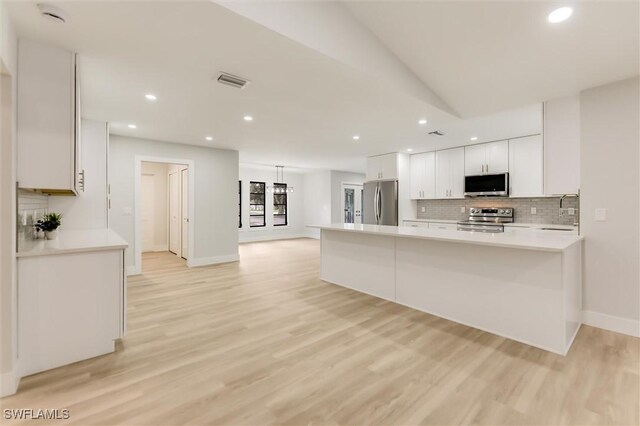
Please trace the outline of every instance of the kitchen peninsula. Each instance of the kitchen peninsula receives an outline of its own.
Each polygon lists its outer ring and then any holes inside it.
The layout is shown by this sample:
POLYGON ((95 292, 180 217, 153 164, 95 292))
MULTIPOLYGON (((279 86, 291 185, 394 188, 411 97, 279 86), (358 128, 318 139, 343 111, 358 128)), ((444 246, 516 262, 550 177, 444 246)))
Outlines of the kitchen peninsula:
POLYGON ((526 230, 495 234, 489 234, 461 231, 372 225, 333 224, 314 227, 321 230, 321 279, 362 292, 559 354, 566 355, 581 324, 581 262, 583 237, 551 232, 526 230))

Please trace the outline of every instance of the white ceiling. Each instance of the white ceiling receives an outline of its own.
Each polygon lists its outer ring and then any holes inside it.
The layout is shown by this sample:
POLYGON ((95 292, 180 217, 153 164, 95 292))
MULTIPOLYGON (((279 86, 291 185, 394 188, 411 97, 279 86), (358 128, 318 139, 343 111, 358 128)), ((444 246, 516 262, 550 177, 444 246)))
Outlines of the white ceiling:
POLYGON ((477 116, 576 93, 584 89, 638 75, 640 58, 639 1, 574 1, 559 2, 553 1, 362 1, 345 3, 356 18, 367 27, 461 117, 477 116), (550 24, 546 16, 554 9, 565 5, 573 6, 573 15, 564 23, 550 24))
MULTIPOLYGON (((503 68, 509 68, 508 55, 499 58, 491 78, 474 77, 474 84, 460 80, 462 72, 455 69, 462 51, 461 40, 443 41, 434 54, 442 61, 452 51, 450 82, 442 86, 437 78, 426 83, 420 95, 413 96, 406 89, 421 84, 418 78, 409 85, 393 84, 383 79, 403 72, 404 63, 391 63, 399 57, 423 82, 425 78, 403 51, 384 38, 385 29, 378 17, 386 3, 349 5, 349 10, 372 29, 389 47, 389 56, 381 52, 377 59, 390 61, 389 72, 383 75, 365 72, 366 61, 362 60, 355 66, 342 55, 330 55, 214 3, 205 1, 155 2, 65 2, 53 2, 68 13, 68 23, 61 25, 45 20, 38 13, 35 2, 9 2, 9 10, 20 37, 41 41, 77 51, 81 59, 83 116, 111 122, 112 133, 180 143, 201 145, 239 150, 241 162, 353 171, 364 171, 365 156, 413 148, 415 152, 469 143, 469 137, 478 136, 480 142, 539 132, 541 128, 539 96, 531 98, 535 87, 548 98, 563 94, 555 82, 557 74, 567 81, 566 72, 554 63, 528 70, 527 79, 514 81, 503 68), (437 108, 427 101, 431 88, 458 112, 477 111, 475 118, 463 120, 437 108), (250 85, 241 91, 212 81, 218 71, 226 71, 251 79, 250 85), (442 139, 429 136, 426 132, 438 129, 447 133, 442 139), (150 103, 144 99, 145 92, 158 95, 158 102, 150 103), (241 118, 248 113, 256 119, 248 124, 241 118), (421 126, 416 122, 423 117, 429 119, 429 125, 421 126), (365 16, 367 7, 373 7, 371 22, 365 16), (133 122, 139 127, 134 130, 125 127, 133 122), (361 135, 358 142, 352 140, 353 134, 361 135), (207 135, 214 136, 212 143, 205 140, 207 135), (540 81, 549 82, 542 91, 540 81), (504 83, 498 92, 494 86, 504 83)), ((485 42, 479 40, 465 47, 470 53, 485 42)), ((616 63, 625 71, 627 59, 618 59, 616 63)), ((387 12, 391 21, 400 17, 391 9, 387 12)), ((527 54, 517 54, 514 60, 522 62, 527 54)), ((613 78, 613 74, 599 73, 600 78, 613 78)), ((574 80, 587 81, 578 72, 574 80)), ((538 58, 542 55, 533 49, 532 57, 538 58)), ((546 15, 541 18, 541 27, 546 25, 546 15)), ((407 5, 394 2, 402 11, 407 5)), ((410 26, 417 20, 408 20, 405 25, 410 26)), ((573 93, 580 89, 572 82, 573 93)), ((547 50, 547 46, 537 46, 537 50, 547 50)), ((489 19, 481 14, 477 20, 489 19)))

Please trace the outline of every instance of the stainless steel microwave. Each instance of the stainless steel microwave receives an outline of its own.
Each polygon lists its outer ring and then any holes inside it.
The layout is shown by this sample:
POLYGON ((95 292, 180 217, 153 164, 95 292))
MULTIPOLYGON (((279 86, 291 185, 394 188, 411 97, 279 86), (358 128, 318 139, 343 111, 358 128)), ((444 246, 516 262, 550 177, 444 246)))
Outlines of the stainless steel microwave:
POLYGON ((509 173, 502 173, 500 174, 493 174, 470 176, 465 176, 464 196, 469 197, 507 197, 509 194, 509 173))

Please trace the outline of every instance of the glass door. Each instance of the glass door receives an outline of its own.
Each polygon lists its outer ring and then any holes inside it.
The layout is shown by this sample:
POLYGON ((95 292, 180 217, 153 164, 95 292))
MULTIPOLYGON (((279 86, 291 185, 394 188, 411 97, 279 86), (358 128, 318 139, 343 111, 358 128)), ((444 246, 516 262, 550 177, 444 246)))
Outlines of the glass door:
POLYGON ((362 224, 362 202, 363 186, 355 184, 342 184, 343 192, 342 196, 343 218, 343 223, 356 224, 362 224))

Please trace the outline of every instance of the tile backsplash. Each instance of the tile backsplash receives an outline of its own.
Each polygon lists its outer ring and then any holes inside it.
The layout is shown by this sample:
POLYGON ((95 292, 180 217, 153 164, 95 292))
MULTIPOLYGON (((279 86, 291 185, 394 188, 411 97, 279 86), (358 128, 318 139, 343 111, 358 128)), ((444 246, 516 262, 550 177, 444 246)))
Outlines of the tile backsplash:
POLYGON ((566 197, 563 202, 563 216, 560 215, 560 197, 545 197, 541 198, 473 198, 444 200, 417 200, 417 219, 463 220, 468 219, 470 207, 507 207, 514 208, 514 221, 522 223, 537 223, 567 225, 572 225, 578 220, 577 197, 566 197), (566 209, 575 208, 575 215, 569 215, 566 209), (531 207, 536 207, 536 214, 531 214, 531 207), (460 212, 462 207, 466 208, 464 212, 460 212))
POLYGON ((23 190, 18 190, 18 209, 17 213, 18 227, 18 241, 35 238, 35 234, 33 224, 44 214, 48 211, 48 196, 35 192, 23 190))

